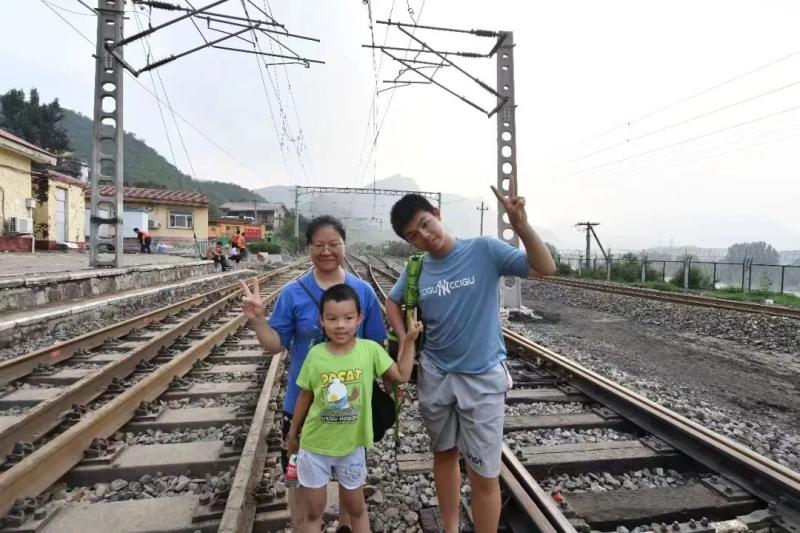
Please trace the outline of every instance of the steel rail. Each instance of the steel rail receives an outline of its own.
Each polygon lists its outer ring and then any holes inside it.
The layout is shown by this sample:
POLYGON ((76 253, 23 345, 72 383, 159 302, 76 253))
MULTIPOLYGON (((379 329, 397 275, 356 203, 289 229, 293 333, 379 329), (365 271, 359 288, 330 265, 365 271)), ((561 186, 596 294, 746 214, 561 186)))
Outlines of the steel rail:
MULTIPOLYGON (((184 335, 208 319, 239 294, 241 288, 193 314, 174 327, 154 337, 128 352, 123 354, 119 360, 108 363, 68 386, 58 395, 38 403, 0 432, 0 456, 8 454, 17 442, 34 442, 60 424, 60 415, 75 404, 84 404, 101 395, 115 378, 123 378, 133 373, 140 362, 149 360, 155 357, 163 347, 168 347, 178 338, 184 335)), ((291 268, 285 267, 265 275, 268 279, 277 276, 291 268)))
POLYGON ((742 302, 706 296, 682 293, 672 293, 651 289, 604 283, 550 277, 537 279, 541 281, 561 285, 618 294, 640 297, 655 300, 666 301, 674 303, 724 309, 748 313, 758 313, 796 319, 800 319, 800 309, 784 306, 777 306, 747 302, 742 302))
POLYGON ((255 520, 257 503, 254 494, 254 490, 262 478, 269 446, 266 437, 272 426, 276 415, 276 409, 269 406, 274 400, 274 387, 279 384, 276 379, 282 371, 285 351, 272 356, 267 374, 241 455, 231 486, 219 527, 217 532, 234 533, 251 531, 255 520))
POLYGON ((524 349, 553 366, 564 374, 564 379, 591 398, 606 406, 645 430, 659 437, 701 464, 729 478, 753 494, 767 502, 775 505, 779 512, 795 523, 800 524, 800 474, 761 455, 756 452, 630 390, 546 348, 507 328, 503 328, 503 335, 507 342, 524 349))
MULTIPOLYGON (((95 411, 88 414, 77 423, 0 475, 0 516, 6 514, 18 498, 35 496, 50 486, 83 459, 84 450, 88 448, 94 438, 107 436, 116 431, 135 416, 135 411, 142 401, 152 401, 159 397, 168 387, 173 378, 182 376, 189 372, 195 363, 209 355, 214 347, 222 342, 247 321, 242 312, 204 339, 198 342, 95 411)), ((268 303, 276 298, 281 290, 277 288, 263 300, 268 303)), ((277 270, 268 274, 270 279, 279 275, 277 270)))
POLYGON ((548 496, 510 449, 504 443, 502 451, 501 479, 540 533, 576 533, 576 529, 556 506, 555 502, 548 496))
POLYGON ((134 330, 142 328, 194 306, 200 303, 205 299, 214 295, 237 290, 239 286, 237 282, 181 301, 166 307, 143 314, 124 321, 47 347, 0 362, 0 386, 4 385, 29 374, 40 364, 49 365, 68 359, 78 351, 94 348, 101 345, 106 340, 123 336, 134 330))

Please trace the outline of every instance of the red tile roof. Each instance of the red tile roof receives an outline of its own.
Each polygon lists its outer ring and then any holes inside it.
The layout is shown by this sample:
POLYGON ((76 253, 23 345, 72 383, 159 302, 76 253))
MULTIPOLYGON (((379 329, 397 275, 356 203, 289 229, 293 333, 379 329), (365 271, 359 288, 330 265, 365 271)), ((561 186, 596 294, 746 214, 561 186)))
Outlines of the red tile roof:
POLYGON ((28 148, 46 155, 52 157, 57 157, 44 149, 29 142, 1 128, 0 129, 0 137, 1 137, 14 142, 22 145, 28 148))
MULTIPOLYGON (((131 187, 124 187, 123 192, 123 201, 141 201, 147 203, 192 205, 199 206, 208 206, 208 197, 206 194, 193 192, 131 187)), ((113 195, 115 191, 115 187, 111 186, 105 186, 100 188, 101 195, 113 195)), ((86 192, 87 198, 92 193, 89 187, 86 192)))
POLYGON ((81 180, 74 177, 51 170, 41 172, 34 171, 31 174, 36 177, 43 177, 52 180, 71 185, 80 187, 86 189, 89 185, 81 180))

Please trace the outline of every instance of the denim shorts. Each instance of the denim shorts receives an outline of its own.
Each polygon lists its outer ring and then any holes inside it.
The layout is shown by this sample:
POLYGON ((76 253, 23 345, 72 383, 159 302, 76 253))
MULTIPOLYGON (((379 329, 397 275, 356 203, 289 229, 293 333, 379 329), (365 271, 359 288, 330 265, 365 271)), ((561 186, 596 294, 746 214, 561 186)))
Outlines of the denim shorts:
POLYGON ((367 475, 365 447, 358 447, 355 451, 345 456, 338 457, 319 454, 307 451, 301 448, 298 452, 297 463, 297 473, 299 482, 302 487, 313 488, 325 487, 332 477, 347 490, 355 490, 364 485, 367 475))

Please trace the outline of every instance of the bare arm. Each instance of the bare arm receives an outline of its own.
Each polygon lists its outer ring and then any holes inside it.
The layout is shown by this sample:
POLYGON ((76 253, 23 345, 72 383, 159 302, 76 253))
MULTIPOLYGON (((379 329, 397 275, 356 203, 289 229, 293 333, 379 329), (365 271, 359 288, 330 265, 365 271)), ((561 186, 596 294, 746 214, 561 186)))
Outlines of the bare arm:
POLYGON ((528 222, 525 207, 525 197, 517 196, 514 190, 507 196, 501 195, 495 186, 490 187, 500 203, 504 206, 510 223, 519 236, 525 248, 529 267, 529 276, 547 276, 556 272, 556 266, 551 255, 542 240, 528 222))
POLYGON ((239 282, 243 292, 242 309, 251 326, 255 332, 260 343, 268 353, 277 353, 284 349, 281 343, 280 337, 276 331, 268 325, 265 315, 265 308, 260 296, 258 279, 253 277, 253 286, 252 290, 242 281, 239 282))
POLYGON ((384 378, 388 378, 399 383, 406 383, 409 381, 413 368, 415 352, 415 342, 423 327, 421 322, 417 321, 417 312, 414 310, 411 323, 407 332, 400 342, 400 347, 398 357, 398 362, 391 365, 383 375, 384 378))
POLYGON ((515 228, 526 251, 529 267, 529 276, 547 276, 553 274, 556 270, 556 266, 550 253, 545 244, 532 227, 527 222, 520 228, 515 228))
POLYGON ((398 341, 402 341, 406 334, 405 322, 402 310, 399 304, 396 303, 388 297, 385 303, 387 321, 398 337, 398 341))
POLYGON ((313 393, 302 388, 296 402, 291 424, 287 437, 287 450, 290 455, 297 452, 299 448, 299 435, 309 410, 314 398, 313 393))

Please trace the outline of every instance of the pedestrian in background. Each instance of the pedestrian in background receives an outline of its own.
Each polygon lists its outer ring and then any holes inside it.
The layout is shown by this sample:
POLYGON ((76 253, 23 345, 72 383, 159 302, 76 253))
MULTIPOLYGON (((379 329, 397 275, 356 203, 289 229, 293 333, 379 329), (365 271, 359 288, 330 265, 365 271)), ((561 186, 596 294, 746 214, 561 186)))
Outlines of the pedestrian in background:
POLYGON ((138 240, 140 245, 140 249, 141 253, 152 253, 150 247, 152 239, 148 232, 144 230, 140 230, 139 228, 134 228, 134 231, 137 235, 138 240))

